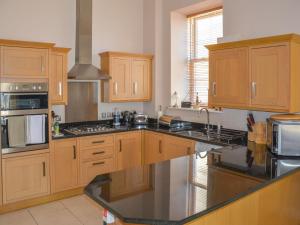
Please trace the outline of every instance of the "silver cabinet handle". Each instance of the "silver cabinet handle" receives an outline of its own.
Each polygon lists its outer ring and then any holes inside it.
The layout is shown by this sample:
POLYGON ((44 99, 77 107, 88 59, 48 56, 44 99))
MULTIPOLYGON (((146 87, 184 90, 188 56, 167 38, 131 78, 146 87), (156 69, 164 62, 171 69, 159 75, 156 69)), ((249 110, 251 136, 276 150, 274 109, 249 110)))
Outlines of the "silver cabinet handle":
POLYGON ((58 85, 58 90, 59 96, 62 96, 62 82, 59 82, 58 85))
POLYGON ((122 140, 119 140, 119 152, 122 152, 122 140))
POLYGON ((136 95, 137 94, 138 84, 137 82, 133 82, 133 94, 136 95))
POLYGON ((42 163, 43 167, 43 175, 45 178, 46 174, 46 163, 44 162, 42 163))
POLYGON ((118 86, 117 82, 114 82, 114 95, 117 95, 118 93, 118 86))
POLYGON ((213 82, 212 87, 212 92, 213 96, 216 96, 216 82, 213 82))
POLYGON ((256 96, 256 82, 252 82, 251 87, 252 85, 252 98, 255 98, 256 96))
POLYGON ((77 156, 76 147, 77 146, 73 145, 73 159, 77 159, 77 156))

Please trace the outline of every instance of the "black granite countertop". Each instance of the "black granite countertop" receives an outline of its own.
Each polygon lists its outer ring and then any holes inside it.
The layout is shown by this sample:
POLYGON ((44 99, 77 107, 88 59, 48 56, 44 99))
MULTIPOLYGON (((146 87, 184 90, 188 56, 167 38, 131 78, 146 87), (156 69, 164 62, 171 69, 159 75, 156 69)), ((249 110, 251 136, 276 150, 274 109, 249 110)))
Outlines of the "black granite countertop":
MULTIPOLYGON (((220 140, 215 138, 207 139, 206 137, 198 138, 196 137, 183 135, 177 132, 170 130, 170 128, 162 126, 157 126, 157 123, 150 123, 146 125, 140 125, 128 124, 130 125, 116 127, 108 131, 104 131, 97 133, 83 134, 77 135, 66 132, 65 128, 72 126, 80 125, 85 124, 99 124, 111 126, 112 121, 92 121, 90 122, 85 122, 65 124, 62 124, 60 131, 62 135, 60 136, 52 136, 52 140, 57 140, 70 138, 85 137, 85 136, 104 135, 132 131, 141 130, 145 130, 157 132, 175 136, 185 138, 196 141, 199 141, 205 143, 218 145, 223 146, 227 146, 229 143, 220 140)), ((198 123, 192 123, 192 128, 189 130, 195 130, 199 131, 204 132, 204 124, 198 123)), ((245 145, 247 141, 247 132, 244 132, 244 138, 240 139, 236 142, 230 142, 236 144, 245 145)), ((217 129, 214 126, 213 129, 217 129)), ((241 130, 237 132, 242 132, 241 130)))
POLYGON ((170 224, 183 224, 193 220, 249 194, 298 170, 300 165, 300 159, 292 159, 296 163, 284 163, 286 159, 278 159, 262 146, 253 146, 249 148, 242 146, 237 146, 234 148, 225 148, 174 159, 134 168, 129 170, 116 172, 96 177, 85 189, 85 193, 92 199, 124 222, 129 223, 161 225, 170 224), (143 183, 149 176, 148 185, 143 186, 140 181, 135 183, 128 189, 126 182, 124 177, 129 177, 133 170, 138 171, 147 171, 148 176, 144 176, 143 183), (294 165, 293 167, 281 168, 275 168, 279 164, 286 165, 294 165))

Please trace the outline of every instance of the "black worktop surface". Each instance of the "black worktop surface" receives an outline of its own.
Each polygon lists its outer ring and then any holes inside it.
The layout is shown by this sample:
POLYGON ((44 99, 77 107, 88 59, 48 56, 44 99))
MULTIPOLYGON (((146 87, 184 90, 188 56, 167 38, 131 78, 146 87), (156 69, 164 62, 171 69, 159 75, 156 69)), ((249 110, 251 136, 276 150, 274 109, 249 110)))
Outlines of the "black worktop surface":
POLYGON ((127 194, 114 196, 114 190, 122 190, 125 186, 120 185, 120 174, 129 174, 133 170, 141 170, 142 168, 136 167, 131 170, 115 172, 110 174, 102 175, 97 177, 86 187, 85 192, 89 197, 123 221, 127 223, 150 224, 183 224, 200 217, 229 203, 234 201, 286 176, 298 170, 297 168, 283 175, 272 176, 266 171, 269 171, 269 165, 268 161, 274 156, 265 149, 260 147, 251 149, 241 146, 233 149, 220 149, 216 152, 203 152, 199 155, 195 155, 187 156, 144 166, 149 169, 150 184, 148 188, 140 190, 140 183, 136 183, 127 194))

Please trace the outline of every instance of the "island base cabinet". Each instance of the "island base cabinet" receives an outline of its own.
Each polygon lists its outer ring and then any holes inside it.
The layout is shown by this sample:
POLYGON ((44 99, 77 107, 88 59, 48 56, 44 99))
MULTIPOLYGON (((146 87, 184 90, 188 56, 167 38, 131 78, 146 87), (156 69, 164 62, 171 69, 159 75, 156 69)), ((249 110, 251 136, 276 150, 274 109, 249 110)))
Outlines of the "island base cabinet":
POLYGON ((28 199, 50 194, 49 169, 49 153, 44 153, 42 154, 34 155, 30 155, 18 157, 4 158, 2 166, 3 178, 3 203, 6 204, 28 199))

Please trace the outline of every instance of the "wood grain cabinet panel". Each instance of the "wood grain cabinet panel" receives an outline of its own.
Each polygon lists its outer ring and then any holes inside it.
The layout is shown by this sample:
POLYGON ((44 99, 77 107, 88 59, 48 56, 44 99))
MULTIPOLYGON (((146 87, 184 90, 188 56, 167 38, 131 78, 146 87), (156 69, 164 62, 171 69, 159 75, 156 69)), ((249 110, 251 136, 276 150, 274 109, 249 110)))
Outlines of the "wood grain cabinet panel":
POLYGON ((233 108, 275 112, 289 112, 291 113, 300 112, 300 104, 299 100, 300 92, 300 80, 299 76, 300 70, 300 66, 299 62, 300 56, 300 35, 291 34, 261 38, 206 46, 210 51, 210 63, 209 80, 210 84, 209 99, 209 107, 216 107, 233 108))
POLYGON ((3 186, 3 203, 5 204, 19 201, 23 200, 42 196, 50 194, 49 157, 49 153, 43 153, 43 154, 6 158, 2 160, 3 186))
POLYGON ((103 102, 138 102, 149 101, 151 100, 152 82, 152 55, 135 54, 127 53, 109 52, 105 52, 100 54, 101 58, 101 70, 111 76, 111 80, 105 80, 101 82, 101 96, 103 102))
POLYGON ((2 47, 1 64, 1 76, 8 78, 48 78, 49 72, 49 49, 28 48, 18 47, 12 47, 5 46, 2 47))
POLYGON ((159 162, 164 160, 163 149, 163 135, 160 134, 155 132, 145 131, 144 136, 144 162, 145 164, 149 164, 159 162))
POLYGON ((51 152, 51 172, 52 170, 51 177, 51 188, 53 193, 75 188, 78 186, 78 155, 79 157, 76 141, 76 139, 67 139, 61 140, 53 141, 51 152))
POLYGON ((250 64, 251 94, 251 106, 257 108, 262 108, 260 109, 269 108, 283 110, 289 110, 289 91, 290 87, 289 85, 290 77, 289 73, 290 69, 289 61, 289 48, 288 44, 282 43, 283 44, 272 46, 268 46, 254 47, 250 48, 250 64))
POLYGON ((51 52, 51 61, 50 88, 50 95, 51 103, 54 105, 58 104, 62 104, 66 105, 67 103, 68 95, 67 97, 68 93, 67 87, 68 89, 67 78, 67 67, 68 59, 67 55, 70 50, 71 49, 65 48, 53 48, 51 52))
POLYGON ((139 131, 135 131, 133 132, 129 132, 118 134, 115 137, 116 156, 117 168, 119 170, 127 169, 130 168, 140 166, 142 165, 142 141, 141 132, 139 131))
POLYGON ((249 103, 249 87, 248 64, 248 48, 237 48, 239 49, 234 49, 215 51, 210 53, 210 94, 209 92, 210 104, 216 106, 247 106, 249 103))
POLYGON ((184 156, 192 154, 195 152, 195 142, 184 138, 181 138, 169 135, 164 135, 163 138, 163 147, 162 149, 164 157, 164 160, 167 160, 184 156))

